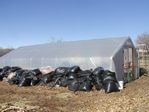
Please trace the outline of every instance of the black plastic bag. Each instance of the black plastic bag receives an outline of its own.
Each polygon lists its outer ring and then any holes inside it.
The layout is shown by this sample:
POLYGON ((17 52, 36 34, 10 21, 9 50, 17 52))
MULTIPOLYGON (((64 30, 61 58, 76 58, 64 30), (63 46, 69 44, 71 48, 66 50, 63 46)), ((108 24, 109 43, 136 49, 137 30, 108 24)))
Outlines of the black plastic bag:
POLYGON ((96 90, 101 90, 103 86, 103 84, 102 80, 97 77, 96 78, 93 83, 95 86, 96 90))
POLYGON ((0 81, 2 81, 4 76, 4 74, 0 74, 0 81))
POLYGON ((115 92, 119 91, 118 86, 119 85, 115 82, 110 80, 108 80, 104 82, 104 87, 105 93, 108 93, 115 92))
POLYGON ((14 84, 18 85, 19 83, 19 79, 17 77, 14 77, 10 80, 8 80, 8 83, 12 85, 13 84, 14 84))
POLYGON ((81 71, 81 70, 79 66, 75 66, 71 67, 69 72, 73 73, 77 73, 81 71))
POLYGON ((97 76, 100 75, 102 75, 104 73, 104 69, 102 67, 98 67, 94 69, 93 74, 97 76))
POLYGON ((14 66, 15 67, 10 67, 12 68, 8 71, 11 72, 17 72, 15 71, 22 69, 20 67, 14 66))
POLYGON ((6 66, 2 68, 4 73, 5 72, 6 72, 12 68, 10 66, 6 66))
POLYGON ((56 69, 54 73, 55 75, 59 76, 63 76, 68 74, 70 69, 69 67, 60 67, 56 69))
POLYGON ((7 77, 10 69, 12 68, 8 66, 4 66, 6 67, 3 67, 1 72, 0 73, 0 80, 2 81, 4 77, 7 77))
POLYGON ((106 80, 110 80, 116 82, 116 79, 114 77, 110 76, 106 76, 105 78, 104 76, 103 82, 108 81, 106 80))
POLYGON ((144 68, 139 68, 139 71, 140 75, 139 73, 140 76, 144 75, 148 73, 146 69, 144 68))
POLYGON ((29 77, 23 77, 20 81, 18 86, 20 87, 25 86, 30 86, 31 84, 32 79, 29 77))
POLYGON ((40 81, 41 80, 37 77, 35 75, 31 81, 31 84, 29 85, 33 86, 37 85, 40 81))
POLYGON ((70 81, 68 84, 68 90, 76 92, 74 91, 77 91, 79 88, 79 82, 76 80, 72 80, 74 81, 70 81))
POLYGON ((93 73, 92 77, 92 81, 91 79, 93 85, 95 86, 96 90, 101 90, 103 85, 102 77, 98 75, 94 75, 93 73))
POLYGON ((104 81, 108 79, 112 80, 116 82, 117 82, 116 75, 115 77, 115 72, 112 72, 108 70, 106 70, 103 75, 103 81, 104 81))
POLYGON ((69 73, 68 76, 68 80, 74 80, 78 78, 78 74, 76 73, 69 73))
POLYGON ((103 88, 103 84, 102 83, 99 83, 95 84, 96 91, 97 90, 101 90, 103 88))
POLYGON ((91 70, 85 70, 78 73, 78 79, 84 81, 88 80, 92 82, 93 82, 93 80, 92 75, 93 75, 91 70))
POLYGON ((56 85, 59 84, 58 85, 63 87, 67 87, 68 83, 68 81, 67 77, 63 77, 59 79, 58 83, 56 83, 56 85))
POLYGON ((39 84, 42 85, 48 84, 51 80, 52 82, 52 77, 53 77, 51 73, 47 73, 49 74, 46 74, 42 76, 40 81, 39 84))
POLYGON ((0 69, 0 73, 1 73, 3 69, 1 67, 0 69))
POLYGON ((79 91, 91 91, 91 90, 93 86, 90 81, 84 81, 86 82, 81 82, 79 85, 79 91))
POLYGON ((9 82, 12 84, 17 84, 18 85, 21 80, 21 79, 23 76, 23 72, 25 72, 25 70, 17 70, 16 73, 15 77, 12 78, 9 82))
POLYGON ((40 70, 39 69, 35 69, 31 71, 34 75, 35 76, 41 75, 42 74, 40 70))

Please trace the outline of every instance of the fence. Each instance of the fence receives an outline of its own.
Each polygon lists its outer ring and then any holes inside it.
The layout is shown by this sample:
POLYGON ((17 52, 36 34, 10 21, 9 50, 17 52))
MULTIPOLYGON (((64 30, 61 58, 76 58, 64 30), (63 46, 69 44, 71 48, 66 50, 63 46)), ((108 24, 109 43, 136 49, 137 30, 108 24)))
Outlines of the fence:
POLYGON ((140 68, 145 68, 149 74, 149 50, 145 44, 141 44, 137 46, 137 49, 139 53, 139 64, 140 68))

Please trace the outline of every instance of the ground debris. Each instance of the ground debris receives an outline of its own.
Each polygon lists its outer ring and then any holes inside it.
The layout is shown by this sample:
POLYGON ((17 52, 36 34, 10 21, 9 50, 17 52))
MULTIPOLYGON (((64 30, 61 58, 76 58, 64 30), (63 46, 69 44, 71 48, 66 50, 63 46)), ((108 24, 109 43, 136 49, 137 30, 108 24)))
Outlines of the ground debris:
POLYGON ((20 88, 14 85, 9 85, 4 82, 0 82, 0 112, 71 112, 123 112, 148 112, 149 108, 149 77, 142 76, 137 80, 133 81, 128 84, 127 84, 125 89, 119 92, 115 92, 108 94, 106 94, 102 91, 93 90, 89 92, 79 92, 81 91, 73 92, 70 91, 66 88, 51 88, 42 86, 28 87, 20 87, 20 88))

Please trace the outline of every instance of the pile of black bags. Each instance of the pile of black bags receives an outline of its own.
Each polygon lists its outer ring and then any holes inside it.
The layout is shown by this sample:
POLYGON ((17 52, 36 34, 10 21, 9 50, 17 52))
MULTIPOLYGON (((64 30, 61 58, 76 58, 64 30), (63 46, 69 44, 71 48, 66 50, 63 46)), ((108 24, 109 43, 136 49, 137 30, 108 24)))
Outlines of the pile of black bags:
POLYGON ((108 70, 104 70, 102 67, 98 67, 93 70, 81 70, 79 66, 67 67, 61 67, 57 68, 53 71, 47 74, 42 74, 40 70, 39 69, 29 70, 25 70, 19 67, 12 67, 6 66, 0 69, 0 81, 7 79, 8 83, 11 84, 15 84, 19 86, 19 87, 24 86, 25 86, 46 85, 50 87, 60 86, 61 87, 69 87, 67 88, 71 91, 91 91, 95 86, 96 90, 99 90, 104 89, 106 94, 107 93, 115 92, 119 91, 118 87, 118 83, 116 79, 115 73, 108 70))

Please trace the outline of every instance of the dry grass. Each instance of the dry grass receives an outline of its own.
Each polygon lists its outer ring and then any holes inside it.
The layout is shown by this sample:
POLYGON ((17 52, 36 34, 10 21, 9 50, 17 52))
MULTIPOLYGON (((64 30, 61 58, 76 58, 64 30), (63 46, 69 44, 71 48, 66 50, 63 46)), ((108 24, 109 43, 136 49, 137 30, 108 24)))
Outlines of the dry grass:
POLYGON ((75 93, 70 91, 66 88, 58 88, 40 87, 42 86, 36 87, 18 87, 14 85, 10 85, 4 82, 0 82, 0 111, 3 112, 148 112, 149 110, 149 77, 144 77, 144 76, 139 79, 132 82, 126 85, 126 88, 120 92, 113 93, 109 94, 105 94, 104 91, 98 91, 94 90, 90 92, 75 92, 75 93))

